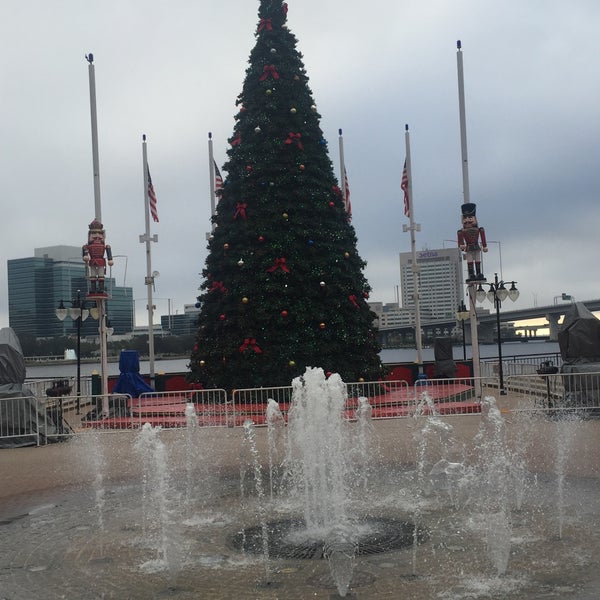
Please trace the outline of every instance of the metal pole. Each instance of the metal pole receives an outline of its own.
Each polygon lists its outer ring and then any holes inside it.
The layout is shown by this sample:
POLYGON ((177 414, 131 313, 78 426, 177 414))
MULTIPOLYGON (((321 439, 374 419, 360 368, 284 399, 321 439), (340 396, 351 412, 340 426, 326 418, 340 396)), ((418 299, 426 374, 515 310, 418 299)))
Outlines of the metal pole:
POLYGON ((470 200, 468 170, 467 142, 465 108, 464 81, 463 66, 463 60, 460 39, 457 42, 457 60, 458 82, 459 106, 460 131, 461 141, 462 172, 463 178, 463 202, 469 204, 470 200))
MULTIPOLYGON (((461 41, 457 40, 457 62, 458 84, 459 108, 461 147, 462 174, 463 182, 463 203, 470 203, 468 168, 467 141, 466 125, 463 62, 461 41)), ((480 376, 480 360, 478 338, 478 328, 476 311, 475 307, 476 303, 476 281, 468 284, 470 318, 471 332, 471 344, 474 376, 476 380, 475 388, 477 397, 481 398, 481 380, 477 381, 480 376)))
POLYGON ((208 132, 208 143, 209 165, 210 198, 211 214, 211 231, 214 231, 216 225, 212 219, 216 213, 216 200, 215 177, 216 176, 215 169, 215 164, 213 150, 212 132, 208 132))
POLYGON ((91 123, 92 144, 93 166, 94 199, 95 205, 95 218, 102 223, 101 212, 101 203, 100 186, 99 167, 98 136, 96 101, 95 68, 93 62, 93 54, 89 53, 86 57, 89 64, 88 66, 90 97, 91 123))
POLYGON ((151 260, 151 242, 158 239, 150 237, 150 215, 148 189, 149 182, 148 177, 147 148, 145 135, 143 135, 142 151, 143 155, 143 170, 144 192, 145 218, 145 234, 140 237, 140 241, 145 241, 147 271, 145 281, 147 289, 148 332, 149 366, 149 376, 153 385, 155 377, 154 348, 153 314, 154 310, 152 294, 154 283, 151 260))
POLYGON ((500 320, 500 306, 501 302, 497 295, 497 293, 499 282, 497 274, 495 274, 495 281, 492 288, 493 290, 496 312, 497 334, 498 353, 499 361, 499 392, 502 396, 506 393, 504 387, 503 369, 502 348, 502 344, 500 320))
POLYGON ((106 316, 106 306, 104 298, 99 298, 96 300, 99 314, 99 331, 101 351, 101 380, 102 386, 101 390, 102 396, 102 413, 105 418, 109 416, 108 376, 107 343, 106 316))
POLYGON ((76 414, 79 415, 80 413, 81 378, 81 360, 80 356, 81 352, 81 333, 82 311, 80 289, 77 292, 77 306, 79 311, 77 321, 77 379, 76 396, 77 394, 76 403, 76 414))
POLYGON ((464 319, 461 320, 462 330, 462 334, 463 354, 463 360, 466 361, 466 348, 465 329, 465 323, 464 319))
POLYGON ((420 305, 420 265, 417 264, 415 231, 420 229, 420 225, 414 222, 414 205, 412 182, 412 168, 410 148, 410 137, 408 124, 405 124, 406 169, 407 177, 407 191, 410 204, 409 217, 410 221, 411 243, 412 268, 413 276, 413 294, 415 314, 415 338, 417 353, 417 362, 419 373, 423 373, 423 362, 420 305))

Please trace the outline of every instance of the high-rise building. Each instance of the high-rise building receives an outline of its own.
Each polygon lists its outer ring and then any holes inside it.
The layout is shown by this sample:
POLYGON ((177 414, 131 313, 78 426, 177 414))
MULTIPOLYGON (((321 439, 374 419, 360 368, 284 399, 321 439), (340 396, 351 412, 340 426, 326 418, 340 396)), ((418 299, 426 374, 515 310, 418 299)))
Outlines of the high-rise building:
MULTIPOLYGON (((461 250, 457 248, 452 248, 425 250, 416 253, 416 260, 418 269, 420 294, 419 298, 420 314, 423 321, 453 318, 461 301, 464 297, 464 282, 461 250)), ((400 274, 402 307, 414 310, 414 289, 413 261, 412 252, 400 253, 400 274)))
MULTIPOLYGON (((76 327, 75 322, 68 318, 61 322, 57 317, 55 311, 62 300, 68 309, 80 290, 82 300, 86 300, 87 286, 81 247, 71 246, 53 246, 35 249, 33 257, 8 260, 8 279, 9 325, 17 335, 27 334, 37 337, 50 337, 74 334, 76 327)), ((107 304, 107 315, 115 334, 124 334, 133 331, 133 291, 131 287, 116 286, 114 278, 107 278, 107 286, 111 297, 107 304)), ((82 324, 82 336, 98 336, 98 322, 89 316, 82 324)), ((86 302, 87 307, 91 308, 96 303, 86 302)))
POLYGON ((180 313, 165 315, 161 316, 161 324, 163 331, 169 331, 170 334, 175 335, 186 335, 195 334, 197 331, 200 309, 194 304, 186 304, 184 307, 184 314, 178 314, 180 313))

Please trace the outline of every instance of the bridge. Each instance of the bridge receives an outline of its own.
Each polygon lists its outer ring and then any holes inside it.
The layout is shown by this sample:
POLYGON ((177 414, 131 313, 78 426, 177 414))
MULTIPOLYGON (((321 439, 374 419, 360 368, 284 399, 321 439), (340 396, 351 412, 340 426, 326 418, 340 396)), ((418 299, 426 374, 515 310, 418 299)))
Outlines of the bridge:
MULTIPOLYGON (((525 326, 520 327, 516 324, 515 329, 525 331, 524 339, 535 338, 538 329, 545 328, 549 329, 548 340, 557 341, 560 328, 558 322, 571 307, 573 303, 562 303, 553 305, 507 310, 500 309, 500 323, 515 323, 542 318, 546 319, 547 325, 525 326)), ((458 326, 456 319, 443 319, 439 320, 422 322, 421 326, 424 339, 431 339, 441 336, 450 336, 458 326)), ((380 329, 378 337, 383 346, 391 347, 395 344, 409 341, 414 338, 414 326, 403 326, 389 329, 380 329)), ((491 307, 489 312, 483 313, 478 312, 478 327, 479 341, 483 343, 493 343, 497 326, 495 309, 491 307)), ((600 299, 595 299, 581 302, 592 312, 600 311, 600 299)), ((465 323, 465 334, 466 342, 470 344, 470 323, 467 319, 465 323)), ((503 306, 508 306, 506 301, 503 306)))

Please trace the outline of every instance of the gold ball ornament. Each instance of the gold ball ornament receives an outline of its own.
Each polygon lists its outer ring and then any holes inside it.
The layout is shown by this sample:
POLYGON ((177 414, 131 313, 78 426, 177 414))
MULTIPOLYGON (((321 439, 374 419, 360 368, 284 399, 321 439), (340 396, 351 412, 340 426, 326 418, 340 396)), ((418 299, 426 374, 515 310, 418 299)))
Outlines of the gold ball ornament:
POLYGON ((293 106, 290 110, 291 115, 292 114, 296 114, 297 113, 297 109, 294 107, 293 106))
POLYGON ((224 250, 228 250, 230 246, 229 245, 228 243, 224 243, 223 246, 224 250))
POLYGON ((347 252, 346 253, 345 251, 344 256, 347 260, 350 256, 351 255, 347 252))
POLYGON ((246 297, 243 297, 241 300, 243 304, 247 304, 249 301, 250 300, 246 297))
POLYGON ((295 367, 296 363, 294 360, 290 360, 288 364, 291 367, 295 367))
POLYGON ((322 321, 319 325, 320 329, 324 330, 326 328, 326 324, 323 322, 322 321))

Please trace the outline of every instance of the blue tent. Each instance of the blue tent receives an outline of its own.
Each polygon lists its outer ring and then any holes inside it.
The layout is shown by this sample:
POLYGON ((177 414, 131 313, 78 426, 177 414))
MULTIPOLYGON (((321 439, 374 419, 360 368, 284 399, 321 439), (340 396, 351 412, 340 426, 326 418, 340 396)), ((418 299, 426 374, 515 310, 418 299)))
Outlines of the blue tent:
POLYGON ((154 391, 144 380, 139 373, 139 353, 136 351, 126 350, 120 352, 119 363, 120 375, 113 389, 113 393, 118 393, 129 394, 132 398, 137 398, 143 393, 154 391))

